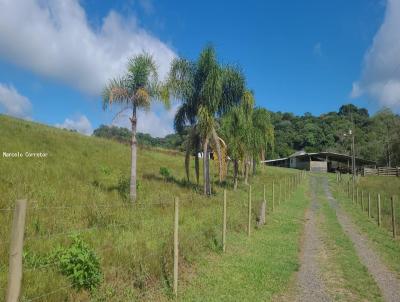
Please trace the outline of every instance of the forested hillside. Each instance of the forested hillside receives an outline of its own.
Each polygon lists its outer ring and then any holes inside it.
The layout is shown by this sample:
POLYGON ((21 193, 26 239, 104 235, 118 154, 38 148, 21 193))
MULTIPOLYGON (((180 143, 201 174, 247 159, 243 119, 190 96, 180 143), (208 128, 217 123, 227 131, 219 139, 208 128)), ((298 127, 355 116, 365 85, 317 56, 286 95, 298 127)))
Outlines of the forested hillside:
MULTIPOLYGON (((337 112, 331 112, 317 116, 307 113, 301 116, 297 116, 292 113, 282 112, 270 112, 271 119, 275 130, 275 142, 273 150, 267 150, 265 157, 269 158, 285 157, 298 150, 304 150, 309 152, 326 151, 331 151, 349 154, 351 142, 349 137, 343 135, 354 127, 356 154, 364 158, 377 161, 379 165, 400 166, 400 116, 387 108, 371 116, 367 109, 348 104, 341 106, 337 112)), ((178 134, 171 134, 163 138, 154 138, 148 134, 138 133, 138 142, 143 145, 182 150, 184 149, 184 138, 178 134)), ((103 125, 94 131, 94 135, 114 139, 121 142, 129 143, 131 135, 128 129, 103 125)))
MULTIPOLYGON (((151 135, 139 132, 137 135, 137 140, 140 145, 170 149, 183 150, 183 139, 181 135, 177 134, 170 134, 162 138, 156 137, 152 137, 151 135)), ((100 127, 94 130, 93 134, 94 136, 106 138, 115 140, 122 143, 130 144, 131 140, 131 131, 126 128, 119 127, 113 126, 101 125, 100 127)))
POLYGON ((331 112, 317 116, 307 113, 302 116, 296 116, 291 113, 271 112, 271 116, 275 131, 275 150, 267 157, 282 157, 290 155, 293 151, 303 149, 310 152, 317 151, 331 151, 349 153, 351 143, 349 137, 343 136, 354 126, 356 154, 367 159, 376 160, 379 165, 389 165, 393 166, 400 165, 400 116, 387 109, 382 110, 371 116, 366 109, 357 107, 351 104, 341 106, 338 112, 331 112))

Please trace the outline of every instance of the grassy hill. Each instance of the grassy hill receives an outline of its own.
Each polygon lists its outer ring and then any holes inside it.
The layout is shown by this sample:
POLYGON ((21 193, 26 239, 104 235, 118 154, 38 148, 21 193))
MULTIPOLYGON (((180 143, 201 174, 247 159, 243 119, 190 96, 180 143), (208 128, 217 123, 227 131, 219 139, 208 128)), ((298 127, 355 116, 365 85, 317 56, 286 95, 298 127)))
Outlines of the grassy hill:
MULTIPOLYGON (((133 208, 127 200, 129 186, 130 150, 128 146, 107 140, 83 135, 5 116, 0 114, 0 152, 17 152, 48 153, 47 157, 0 157, 0 219, 2 226, 0 233, 2 240, 0 246, 0 296, 4 296, 7 280, 9 237, 14 203, 17 198, 28 198, 28 206, 24 250, 23 301, 43 295, 38 301, 65 301, 92 300, 96 301, 167 300, 171 295, 173 199, 178 196, 181 200, 180 221, 180 268, 182 279, 187 280, 196 276, 196 263, 220 252, 221 206, 223 187, 213 182, 213 194, 211 198, 201 196, 201 189, 191 182, 185 181, 183 165, 184 159, 181 154, 149 149, 140 149, 138 156, 138 203, 133 208), (102 275, 102 281, 99 287, 90 294, 86 290, 78 291, 71 287, 71 283, 49 259, 56 250, 68 247, 71 243, 71 234, 77 234, 99 258, 102 275), (170 171, 171 177, 166 179, 159 174, 162 166, 170 171)), ((247 201, 248 187, 243 185, 234 193, 228 184, 228 233, 245 234, 247 219, 247 201)), ((253 223, 262 198, 263 184, 267 185, 267 198, 271 198, 271 183, 294 173, 288 169, 279 169, 260 167, 258 175, 250 179, 253 189, 253 223)), ((298 224, 292 236, 293 252, 297 251, 298 224)), ((292 272, 297 267, 293 265, 287 269, 292 272)), ((291 276, 288 272, 281 285, 291 276)), ((218 178, 213 172, 214 182, 218 178)), ((195 180, 193 172, 190 179, 195 180)))

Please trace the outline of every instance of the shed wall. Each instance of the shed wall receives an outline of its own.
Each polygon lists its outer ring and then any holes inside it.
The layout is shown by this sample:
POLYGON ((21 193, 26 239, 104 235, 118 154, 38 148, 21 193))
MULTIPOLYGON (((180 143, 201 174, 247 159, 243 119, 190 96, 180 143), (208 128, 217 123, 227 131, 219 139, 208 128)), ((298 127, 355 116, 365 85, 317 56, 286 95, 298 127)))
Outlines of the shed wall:
POLYGON ((327 172, 327 162, 325 161, 310 161, 310 171, 313 172, 327 172))

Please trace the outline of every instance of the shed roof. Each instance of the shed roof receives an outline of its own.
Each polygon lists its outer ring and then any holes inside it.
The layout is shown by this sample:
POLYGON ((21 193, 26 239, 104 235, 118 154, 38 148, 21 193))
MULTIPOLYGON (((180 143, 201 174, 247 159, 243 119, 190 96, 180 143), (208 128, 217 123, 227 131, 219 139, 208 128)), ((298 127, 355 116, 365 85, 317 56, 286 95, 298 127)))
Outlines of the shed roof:
MULTIPOLYGON (((324 160, 327 156, 332 160, 340 162, 349 161, 351 161, 351 156, 346 154, 342 154, 333 152, 323 152, 307 153, 303 151, 298 151, 288 157, 269 160, 262 161, 262 163, 267 163, 283 161, 293 157, 300 158, 320 157, 321 160, 324 160)), ((367 160, 359 157, 355 157, 356 163, 368 165, 376 165, 376 161, 367 160)))

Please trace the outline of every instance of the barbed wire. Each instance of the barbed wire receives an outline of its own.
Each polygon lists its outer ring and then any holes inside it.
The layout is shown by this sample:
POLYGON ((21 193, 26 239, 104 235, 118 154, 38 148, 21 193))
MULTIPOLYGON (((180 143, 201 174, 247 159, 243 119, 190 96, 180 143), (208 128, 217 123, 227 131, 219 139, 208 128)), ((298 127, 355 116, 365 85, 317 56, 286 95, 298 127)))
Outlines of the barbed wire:
POLYGON ((172 205, 173 201, 169 202, 158 202, 142 203, 138 203, 122 205, 107 205, 101 204, 99 205, 95 203, 86 204, 82 204, 67 206, 60 206, 38 207, 28 207, 27 210, 65 210, 77 208, 122 208, 133 209, 136 207, 162 205, 172 205))
POLYGON ((85 228, 72 230, 72 231, 65 232, 61 232, 53 234, 46 235, 40 236, 31 236, 24 239, 27 241, 36 239, 50 239, 56 237, 73 235, 77 235, 81 234, 85 232, 89 232, 93 230, 100 229, 105 229, 110 228, 108 227, 114 228, 132 225, 133 224, 127 223, 119 224, 110 224, 106 226, 96 226, 85 228))

